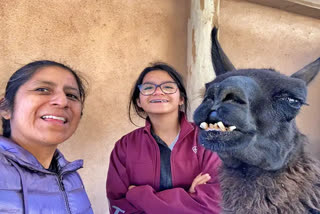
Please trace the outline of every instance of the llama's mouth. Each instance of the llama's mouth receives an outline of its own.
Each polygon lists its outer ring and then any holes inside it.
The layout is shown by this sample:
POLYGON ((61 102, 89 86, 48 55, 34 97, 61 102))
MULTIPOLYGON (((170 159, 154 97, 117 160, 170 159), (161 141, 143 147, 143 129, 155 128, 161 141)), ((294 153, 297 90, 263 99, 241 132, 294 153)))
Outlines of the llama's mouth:
POLYGON ((200 143, 206 148, 215 151, 219 151, 231 149, 232 147, 237 146, 243 141, 241 139, 247 135, 241 131, 238 127, 232 124, 232 125, 225 122, 220 121, 214 122, 216 121, 207 121, 205 122, 201 122, 199 126, 200 127, 200 131, 199 135, 200 139, 200 143))
POLYGON ((210 123, 208 124, 207 122, 203 122, 200 124, 200 128, 206 131, 210 131, 225 132, 230 132, 234 131, 237 127, 233 125, 226 125, 221 121, 215 123, 214 124, 210 123))
POLYGON ((199 135, 199 143, 207 149, 217 152, 230 151, 241 148, 245 147, 252 139, 255 135, 256 132, 254 128, 249 127, 240 123, 235 124, 232 122, 227 120, 223 121, 222 120, 216 121, 208 121, 202 122, 197 124, 200 128, 199 135))

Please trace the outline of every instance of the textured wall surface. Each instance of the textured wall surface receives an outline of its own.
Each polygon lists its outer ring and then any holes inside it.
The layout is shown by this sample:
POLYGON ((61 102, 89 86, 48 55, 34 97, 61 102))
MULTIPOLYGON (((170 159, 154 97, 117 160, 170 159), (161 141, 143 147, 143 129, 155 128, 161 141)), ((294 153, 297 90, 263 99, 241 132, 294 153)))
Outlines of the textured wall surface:
POLYGON ((69 160, 84 159, 85 165, 80 171, 93 206, 94 211, 98 214, 107 213, 108 204, 105 195, 105 182, 110 153, 116 140, 136 127, 128 123, 127 108, 131 87, 138 75, 149 62, 161 60, 170 63, 179 71, 186 74, 186 60, 187 20, 189 13, 189 1, 183 0, 164 0, 158 1, 144 0, 23 0, 12 0, 8 1, 0 1, 0 82, 2 95, 7 80, 12 73, 21 66, 34 60, 47 59, 63 62, 82 72, 89 79, 90 88, 82 120, 76 134, 69 140, 59 147, 69 160))

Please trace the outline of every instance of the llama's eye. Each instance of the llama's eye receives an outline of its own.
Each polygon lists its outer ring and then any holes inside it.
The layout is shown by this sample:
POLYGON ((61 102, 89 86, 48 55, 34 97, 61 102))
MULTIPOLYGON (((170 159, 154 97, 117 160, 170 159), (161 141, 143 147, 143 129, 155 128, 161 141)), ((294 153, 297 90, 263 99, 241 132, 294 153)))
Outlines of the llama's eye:
POLYGON ((242 99, 234 94, 230 93, 231 94, 227 94, 227 95, 223 100, 223 102, 231 102, 240 104, 242 105, 247 103, 242 99))
POLYGON ((302 106, 302 102, 299 100, 294 98, 288 97, 287 100, 290 105, 295 108, 300 108, 302 106))
POLYGON ((203 100, 202 103, 203 103, 209 100, 213 100, 214 98, 207 95, 206 95, 203 100))
POLYGON ((206 95, 203 99, 202 103, 206 102, 208 99, 208 97, 206 95))
POLYGON ((298 109, 302 106, 303 102, 301 100, 291 97, 284 97, 282 98, 279 99, 286 101, 291 107, 298 109))

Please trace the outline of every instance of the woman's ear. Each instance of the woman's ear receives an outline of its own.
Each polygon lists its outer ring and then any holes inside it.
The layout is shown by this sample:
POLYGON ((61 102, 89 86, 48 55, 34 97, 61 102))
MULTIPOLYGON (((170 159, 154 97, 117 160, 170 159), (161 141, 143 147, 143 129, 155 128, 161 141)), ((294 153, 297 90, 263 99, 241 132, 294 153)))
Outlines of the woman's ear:
POLYGON ((7 120, 11 119, 11 111, 9 109, 7 101, 5 98, 2 98, 0 101, 0 105, 2 109, 1 111, 0 109, 0 113, 1 117, 7 120))
POLYGON ((7 120, 11 119, 11 112, 8 110, 0 110, 0 113, 1 117, 2 117, 7 120))

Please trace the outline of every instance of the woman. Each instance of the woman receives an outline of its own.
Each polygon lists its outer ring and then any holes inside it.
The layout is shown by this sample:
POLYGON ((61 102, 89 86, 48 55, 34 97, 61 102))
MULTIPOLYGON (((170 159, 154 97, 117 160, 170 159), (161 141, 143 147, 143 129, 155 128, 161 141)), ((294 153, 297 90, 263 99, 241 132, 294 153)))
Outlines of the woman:
POLYGON ((129 117, 131 122, 130 110, 132 106, 140 117, 146 118, 145 127, 137 129, 121 138, 116 144, 111 155, 107 181, 107 194, 110 204, 110 213, 148 213, 152 214, 175 213, 184 214, 219 213, 220 189, 217 179, 217 169, 220 164, 220 160, 216 154, 198 145, 197 135, 198 131, 195 125, 187 121, 186 117, 182 110, 186 113, 188 102, 186 91, 181 76, 171 67, 162 63, 158 63, 144 69, 137 80, 131 94, 131 98, 129 106, 129 117))
POLYGON ((77 74, 67 66, 53 61, 36 61, 22 67, 13 74, 7 84, 5 96, 0 103, 0 109, 3 125, 3 135, 0 139, 0 213, 57 213, 61 214, 66 213, 93 213, 90 203, 77 170, 83 166, 82 160, 78 160, 71 163, 66 160, 56 146, 68 139, 75 131, 81 118, 85 96, 85 92, 83 83, 77 74))

